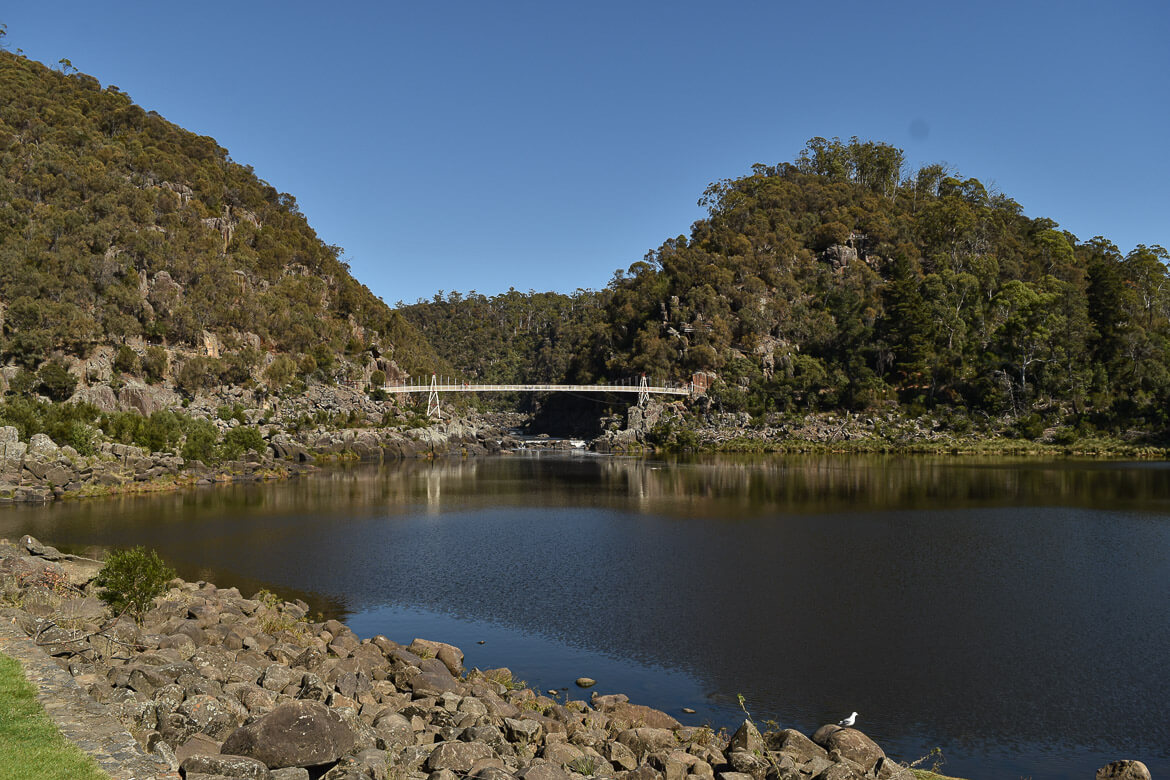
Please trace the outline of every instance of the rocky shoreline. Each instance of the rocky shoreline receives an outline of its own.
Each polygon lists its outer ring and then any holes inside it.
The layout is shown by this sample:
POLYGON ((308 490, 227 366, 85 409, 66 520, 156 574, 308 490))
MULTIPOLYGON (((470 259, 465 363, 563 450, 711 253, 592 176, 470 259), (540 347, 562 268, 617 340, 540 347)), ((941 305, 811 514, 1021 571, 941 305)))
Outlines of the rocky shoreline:
POLYGON ((27 443, 20 441, 16 427, 0 427, 0 503, 30 503, 122 493, 163 491, 194 485, 286 479, 314 471, 317 461, 342 460, 382 461, 453 456, 472 457, 498 453, 510 440, 495 425, 455 420, 428 427, 405 430, 374 428, 315 430, 294 435, 277 428, 263 431, 267 445, 263 453, 252 451, 235 460, 211 466, 166 452, 150 452, 138 446, 104 442, 93 456, 83 456, 70 446, 59 446, 44 434, 34 434, 27 443))
POLYGON ((417 638, 405 645, 382 636, 361 639, 339 621, 313 622, 305 602, 285 602, 264 591, 246 599, 237 589, 175 580, 138 624, 127 616, 112 616, 97 597, 93 580, 101 563, 64 554, 27 536, 17 544, 0 540, 1 621, 19 628, 128 729, 161 777, 216 778, 370 780, 454 780, 463 776, 491 780, 567 780, 587 778, 622 780, 907 780, 915 776, 857 729, 826 725, 810 737, 792 729, 761 733, 748 719, 729 737, 704 726, 684 726, 670 714, 630 702, 623 694, 559 700, 523 686, 508 669, 464 669, 462 651, 448 644, 417 638))

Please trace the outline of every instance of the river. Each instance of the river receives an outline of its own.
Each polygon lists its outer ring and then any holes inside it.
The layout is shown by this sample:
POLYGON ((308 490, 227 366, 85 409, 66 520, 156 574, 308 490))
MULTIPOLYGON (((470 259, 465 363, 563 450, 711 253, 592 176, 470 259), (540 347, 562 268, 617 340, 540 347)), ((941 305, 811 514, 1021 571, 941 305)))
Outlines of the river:
POLYGON ((1158 778, 1170 769, 1170 464, 907 457, 709 457, 669 461, 548 453, 335 469, 288 483, 201 488, 174 494, 0 508, 0 536, 32 535, 70 551, 139 544, 157 549, 184 577, 302 597, 327 616, 344 618, 361 637, 381 633, 404 643, 417 636, 459 644, 470 667, 507 666, 532 685, 586 696, 571 683, 582 674, 597 679, 599 692, 623 692, 691 723, 735 727, 741 694, 754 719, 808 732, 857 710, 859 727, 893 755, 910 761, 939 746, 948 760, 941 771, 971 778, 1084 777, 1116 758, 1141 758, 1158 778))

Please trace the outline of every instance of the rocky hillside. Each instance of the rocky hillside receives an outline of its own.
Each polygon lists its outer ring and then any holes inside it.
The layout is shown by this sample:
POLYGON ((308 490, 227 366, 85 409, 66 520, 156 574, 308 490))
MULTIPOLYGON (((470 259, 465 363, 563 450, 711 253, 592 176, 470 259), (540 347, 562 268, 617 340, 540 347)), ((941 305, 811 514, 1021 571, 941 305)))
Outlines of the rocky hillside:
POLYGON ((135 103, 124 92, 65 66, 58 72, 21 56, 0 50, 0 252, 0 353, 6 365, 2 389, 35 390, 54 398, 67 397, 72 389, 58 369, 64 368, 81 382, 109 383, 113 373, 154 383, 170 377, 188 392, 219 384, 245 384, 251 379, 280 389, 294 380, 368 380, 371 373, 438 365, 424 338, 351 275, 338 247, 326 245, 317 237, 291 195, 277 191, 210 138, 183 129, 135 103), (11 387, 20 368, 32 375, 11 387))

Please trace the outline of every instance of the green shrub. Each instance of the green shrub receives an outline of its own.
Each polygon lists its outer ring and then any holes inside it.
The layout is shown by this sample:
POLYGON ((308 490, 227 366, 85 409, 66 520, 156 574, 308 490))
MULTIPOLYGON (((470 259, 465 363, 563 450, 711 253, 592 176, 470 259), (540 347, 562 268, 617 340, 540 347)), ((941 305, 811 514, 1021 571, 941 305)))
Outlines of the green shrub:
POLYGON ((159 410, 154 412, 146 419, 140 434, 135 439, 135 444, 153 452, 172 451, 183 435, 182 422, 182 416, 166 410, 159 410))
POLYGON ((144 377, 150 384, 155 384, 161 381, 165 377, 168 364, 168 359, 166 351, 163 347, 154 345, 147 347, 145 355, 141 362, 144 377))
POLYGON ((77 384, 77 378, 70 373, 64 363, 57 360, 50 360, 41 366, 37 374, 41 389, 53 400, 62 401, 71 396, 77 384))
POLYGON ((21 396, 29 394, 37 382, 36 375, 26 368, 21 368, 9 383, 9 392, 16 395, 21 396))
POLYGON ((79 421, 73 421, 67 426, 64 438, 67 445, 73 447, 81 456, 90 456, 96 453, 95 438, 97 432, 89 425, 79 421))
POLYGON ((230 430, 226 433, 220 446, 220 454, 224 459, 231 460, 238 459, 243 453, 252 450, 262 454, 265 450, 267 445, 258 429, 252 426, 240 426, 230 430))
POLYGON ((264 372, 264 377, 271 390, 277 390, 287 385, 294 377, 296 370, 296 365, 292 358, 283 354, 276 357, 264 372))
POLYGON ((220 362, 213 358, 197 356, 189 359, 179 368, 175 375, 175 386, 188 397, 194 397, 200 392, 214 386, 220 382, 221 370, 220 362))
POLYGON ((209 421, 189 418, 185 427, 186 437, 181 454, 185 461, 199 460, 207 464, 213 463, 217 460, 216 445, 218 437, 218 429, 209 421))
POLYGON ((251 371, 259 362, 261 355, 259 351, 250 347, 246 347, 241 350, 224 355, 221 361, 222 367, 222 374, 221 378, 224 383, 235 385, 245 385, 251 381, 251 371))
POLYGON ((224 405, 217 408, 216 415, 219 419, 226 422, 235 419, 242 425, 247 423, 244 407, 236 403, 231 406, 224 405))
POLYGON ((1031 413, 1018 419, 1015 423, 1014 428, 1016 434, 1019 438, 1033 440, 1037 439, 1043 434, 1045 427, 1045 421, 1038 413, 1031 413))
POLYGON ((168 582, 177 575, 153 550, 149 551, 142 547, 135 547, 128 550, 114 551, 106 560, 94 581, 101 589, 100 598, 118 613, 129 613, 139 621, 143 613, 150 608, 153 599, 165 592, 168 582))
POLYGON ((137 374, 141 369, 141 365, 140 360, 136 353, 127 345, 122 345, 116 354, 113 364, 114 369, 120 372, 133 374, 137 374))

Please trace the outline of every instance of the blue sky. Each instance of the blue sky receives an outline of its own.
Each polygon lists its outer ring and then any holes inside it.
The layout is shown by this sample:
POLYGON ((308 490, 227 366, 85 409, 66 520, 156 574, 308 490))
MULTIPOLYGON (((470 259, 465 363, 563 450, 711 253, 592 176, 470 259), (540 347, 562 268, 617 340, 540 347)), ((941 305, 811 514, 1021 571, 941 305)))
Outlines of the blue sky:
POLYGON ((855 136, 899 145, 912 165, 943 161, 1016 199, 1030 216, 1048 216, 1082 239, 1103 234, 1126 252, 1138 243, 1170 245, 1170 2, 955 3, 793 2, 500 2, 432 0, 428 2, 58 2, 14 3, 0 11, 10 48, 52 65, 62 57, 172 121, 215 139, 272 185, 293 194, 323 240, 343 247, 354 274, 390 304, 454 289, 492 294, 506 290, 599 288, 666 238, 686 233, 703 212, 695 204, 708 182, 747 173, 753 163, 792 160, 810 137, 855 136))

